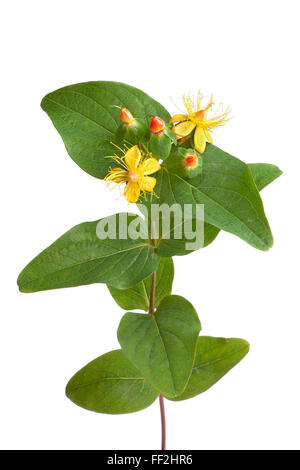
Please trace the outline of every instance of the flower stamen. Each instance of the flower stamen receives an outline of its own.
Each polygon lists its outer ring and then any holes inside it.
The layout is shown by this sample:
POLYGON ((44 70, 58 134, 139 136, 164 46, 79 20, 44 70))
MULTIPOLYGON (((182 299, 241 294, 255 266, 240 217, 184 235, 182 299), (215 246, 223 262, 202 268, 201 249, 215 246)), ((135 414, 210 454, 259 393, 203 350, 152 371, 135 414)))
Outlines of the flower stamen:
POLYGON ((229 107, 224 111, 219 108, 217 110, 214 114, 209 117, 207 116, 213 105, 213 96, 212 94, 207 105, 203 108, 201 108, 203 97, 202 93, 199 91, 195 99, 192 98, 190 94, 186 95, 183 95, 183 102, 187 112, 187 114, 175 114, 170 121, 171 124, 175 124, 173 130, 175 136, 179 139, 178 143, 180 144, 187 140, 194 131, 194 143, 195 149, 201 153, 203 153, 206 146, 206 142, 212 143, 212 138, 210 132, 212 128, 223 126, 230 118, 228 117, 231 111, 229 107))

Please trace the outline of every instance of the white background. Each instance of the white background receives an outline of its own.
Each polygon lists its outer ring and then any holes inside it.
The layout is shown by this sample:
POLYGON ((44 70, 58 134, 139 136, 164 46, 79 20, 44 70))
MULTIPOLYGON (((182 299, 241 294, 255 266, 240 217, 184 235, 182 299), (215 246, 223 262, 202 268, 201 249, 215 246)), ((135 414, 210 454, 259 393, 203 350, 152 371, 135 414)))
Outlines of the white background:
POLYGON ((117 80, 141 88, 174 112, 169 96, 176 100, 186 91, 214 92, 216 101, 232 105, 234 119, 216 133, 215 144, 246 162, 270 162, 280 166, 285 174, 262 192, 265 207, 275 238, 274 247, 267 253, 256 250, 236 237, 223 232, 211 246, 188 256, 175 258, 176 277, 173 292, 187 297, 197 309, 206 335, 246 338, 251 344, 250 354, 212 389, 192 400, 166 404, 169 449, 299 449, 299 330, 299 169, 299 1, 228 1, 108 1, 12 1, 2 4, 1 21, 1 186, 1 327, 0 446, 5 449, 158 449, 160 444, 159 402, 138 413, 115 416, 97 414, 79 409, 64 396, 64 385, 76 371, 95 357, 118 347, 116 330, 123 312, 110 297, 104 284, 31 294, 19 294, 16 284, 17 274, 32 258, 67 230, 80 222, 96 219, 129 207, 117 194, 109 192, 104 183, 83 172, 68 156, 60 137, 39 105, 44 94, 63 86, 88 80, 117 80))

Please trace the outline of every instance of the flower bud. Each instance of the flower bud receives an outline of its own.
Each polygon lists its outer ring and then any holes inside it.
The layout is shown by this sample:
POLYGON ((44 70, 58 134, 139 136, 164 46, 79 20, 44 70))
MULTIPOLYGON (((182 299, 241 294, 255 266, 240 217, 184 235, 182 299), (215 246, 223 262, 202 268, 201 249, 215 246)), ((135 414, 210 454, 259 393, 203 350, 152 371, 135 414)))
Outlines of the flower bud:
POLYGON ((185 149, 181 147, 173 151, 169 158, 166 161, 166 166, 170 172, 170 173, 174 173, 181 177, 186 178, 193 178, 201 174, 202 170, 202 160, 201 156, 198 152, 193 149, 185 149))
POLYGON ((148 126, 147 121, 142 119, 134 118, 131 112, 126 108, 122 107, 121 110, 120 117, 121 123, 116 132, 116 139, 118 143, 122 143, 122 141, 127 141, 127 143, 131 143, 133 145, 138 144, 140 140, 148 133, 148 126))
POLYGON ((127 108, 121 107, 120 119, 122 123, 127 124, 132 124, 134 120, 134 119, 131 113, 127 108))
POLYGON ((164 132, 165 130, 165 124, 164 120, 157 116, 152 116, 151 118, 150 127, 150 131, 154 134, 160 134, 164 132))

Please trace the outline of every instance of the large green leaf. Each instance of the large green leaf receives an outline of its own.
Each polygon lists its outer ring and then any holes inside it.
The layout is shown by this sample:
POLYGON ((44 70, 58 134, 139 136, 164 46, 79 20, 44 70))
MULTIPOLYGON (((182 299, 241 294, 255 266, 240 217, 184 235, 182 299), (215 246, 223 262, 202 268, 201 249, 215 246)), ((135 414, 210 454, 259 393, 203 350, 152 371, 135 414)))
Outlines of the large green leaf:
MULTIPOLYGON (((270 184, 283 173, 277 166, 270 164, 264 164, 258 163, 256 164, 249 164, 247 165, 251 172, 255 183, 259 191, 260 191, 270 184)), ((208 246, 216 237, 221 230, 205 222, 204 227, 204 247, 208 246)), ((165 256, 165 254, 161 254, 164 252, 164 247, 162 243, 159 252, 160 256, 165 256)), ((173 257, 173 251, 172 254, 173 257)))
MULTIPOLYGON (((131 310, 140 309, 145 311, 149 310, 151 280, 151 276, 142 281, 138 284, 129 289, 120 289, 108 285, 108 288, 112 296, 120 307, 126 310, 131 310)), ((174 265, 171 258, 160 258, 158 268, 156 274, 155 299, 155 306, 156 308, 165 296, 171 294, 174 275, 174 265)))
POLYGON ((196 355, 191 376, 183 394, 172 399, 177 401, 191 398, 205 391, 215 384, 219 380, 243 358, 249 352, 249 343, 243 339, 233 338, 229 339, 199 336, 196 355))
POLYGON ((89 410, 102 413, 117 414, 134 412, 144 409, 153 403, 159 394, 151 385, 129 361, 121 350, 115 350, 101 356, 88 364, 73 376, 68 383, 66 389, 66 394, 70 400, 79 406, 89 410))
MULTIPOLYGON (((181 239, 174 239, 174 225, 171 219, 170 230, 170 238, 159 238, 158 243, 157 252, 159 256, 168 256, 185 255, 190 253, 194 250, 189 250, 186 248, 186 244, 194 240, 188 240, 184 237, 181 239)), ((272 182, 279 176, 282 174, 281 170, 274 165, 268 164, 247 164, 252 174, 255 183, 259 191, 261 190, 272 182)), ((220 229, 206 222, 204 224, 203 248, 212 243, 219 233, 220 229)), ((150 211, 152 202, 148 197, 148 200, 144 201, 142 205, 146 207, 148 211, 150 211)), ((159 200, 154 200, 154 203, 159 203, 159 200)), ((162 190, 158 189, 155 191, 159 192, 162 190)), ((162 179, 161 183, 163 183, 162 179)))
POLYGON ((135 118, 149 118, 151 114, 158 115, 168 122, 170 116, 165 108, 139 89, 122 83, 105 81, 97 81, 76 84, 59 89, 45 96, 41 104, 42 108, 46 111, 62 138, 70 156, 84 171, 98 178, 104 178, 110 167, 116 166, 113 161, 103 157, 117 153, 117 148, 110 143, 114 140, 116 130, 120 124, 119 115, 121 111, 114 106, 122 106, 130 109, 135 118))
POLYGON ((271 164, 259 163, 254 164, 248 164, 249 169, 250 169, 256 185, 259 191, 263 189, 282 174, 282 171, 276 166, 271 164))
MULTIPOLYGON (((118 214, 100 220, 106 224, 116 221, 116 239, 99 239, 96 232, 99 221, 83 223, 72 228, 41 253, 26 266, 19 276, 18 281, 19 288, 23 292, 31 292, 98 283, 105 283, 125 289, 135 285, 156 270, 160 259, 154 254, 154 249, 149 240, 143 239, 119 239, 119 222, 123 224, 122 214, 118 214)), ((137 215, 127 215, 126 230, 133 223, 137 221, 143 223, 137 215)))
POLYGON ((203 170, 200 176, 190 179, 185 179, 170 173, 166 168, 157 173, 157 182, 155 190, 159 198, 159 203, 171 205, 175 203, 182 205, 187 204, 204 204, 206 222, 218 228, 229 232, 238 236, 256 248, 266 250, 272 246, 273 240, 269 225, 265 215, 262 202, 257 188, 254 182, 251 172, 245 163, 209 143, 203 156, 203 170))
POLYGON ((155 388, 167 396, 174 397, 182 392, 190 376, 195 356, 195 351, 198 335, 201 328, 200 322, 196 312, 191 304, 183 297, 172 295, 164 298, 154 315, 135 313, 126 313, 121 320, 118 331, 118 339, 126 356, 142 373, 152 384, 155 388))

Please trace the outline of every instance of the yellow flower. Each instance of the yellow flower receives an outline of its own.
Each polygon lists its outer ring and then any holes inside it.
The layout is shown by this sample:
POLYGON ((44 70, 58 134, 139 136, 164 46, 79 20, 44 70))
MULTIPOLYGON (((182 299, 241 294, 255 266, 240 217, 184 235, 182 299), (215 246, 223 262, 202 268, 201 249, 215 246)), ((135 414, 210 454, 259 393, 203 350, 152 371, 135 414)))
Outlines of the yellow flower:
POLYGON ((190 95, 186 96, 183 96, 183 102, 188 114, 175 114, 170 121, 171 124, 178 122, 173 128, 173 131, 176 137, 180 139, 179 144, 184 142, 195 129, 194 136, 194 143, 195 149, 201 153, 205 152, 206 142, 212 143, 212 138, 210 132, 211 128, 222 126, 229 120, 228 116, 230 112, 229 106, 225 111, 218 112, 218 109, 215 114, 209 117, 207 115, 213 103, 213 97, 211 96, 209 103, 204 109, 201 109, 201 103, 203 96, 199 91, 196 101, 190 95))
POLYGON ((111 169, 105 178, 106 181, 118 184, 126 183, 124 194, 128 202, 132 203, 136 203, 143 192, 152 193, 156 183, 156 178, 148 176, 156 172, 161 168, 159 162, 154 158, 143 158, 142 154, 138 146, 136 145, 126 151, 125 155, 121 157, 116 156, 108 157, 113 159, 121 166, 111 169))

